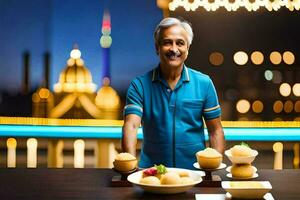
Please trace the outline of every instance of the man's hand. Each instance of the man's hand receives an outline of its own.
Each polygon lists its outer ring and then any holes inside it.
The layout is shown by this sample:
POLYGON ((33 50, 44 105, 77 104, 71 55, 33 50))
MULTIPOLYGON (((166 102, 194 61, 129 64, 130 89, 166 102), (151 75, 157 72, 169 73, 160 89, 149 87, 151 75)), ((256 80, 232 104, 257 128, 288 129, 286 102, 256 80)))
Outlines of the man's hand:
POLYGON ((225 143, 224 134, 222 126, 220 117, 211 120, 207 120, 205 121, 209 135, 210 146, 215 149, 219 152, 223 154, 225 149, 225 143))
POLYGON ((141 117, 137 115, 134 114, 130 114, 126 116, 124 120, 124 124, 122 130, 122 150, 123 152, 127 152, 135 156, 136 156, 136 152, 137 136, 137 132, 139 127, 141 123, 141 117))

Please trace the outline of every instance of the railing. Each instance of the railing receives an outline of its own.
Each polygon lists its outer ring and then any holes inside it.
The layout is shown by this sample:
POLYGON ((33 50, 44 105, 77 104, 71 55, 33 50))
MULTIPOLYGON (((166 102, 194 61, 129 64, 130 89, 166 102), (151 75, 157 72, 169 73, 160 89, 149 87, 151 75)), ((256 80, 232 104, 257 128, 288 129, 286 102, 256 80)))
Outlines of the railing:
MULTIPOLYGON (((37 161, 36 157, 39 138, 49 138, 47 153, 47 157, 48 167, 63 167, 62 155, 63 149, 63 139, 71 138, 76 139, 74 142, 74 167, 84 167, 84 161, 85 143, 84 139, 97 139, 97 146, 95 150, 96 158, 95 166, 102 168, 111 167, 113 159, 116 153, 115 147, 120 140, 123 121, 117 120, 95 120, 63 119, 31 118, 7 117, 0 117, 0 137, 7 138, 7 167, 15 167, 17 142, 16 138, 27 138, 27 167, 37 167, 37 161)), ((295 143, 294 150, 294 167, 299 168, 299 156, 300 126, 300 122, 240 122, 222 121, 224 129, 226 141, 238 141, 279 142, 291 142, 295 143)), ((138 132, 138 139, 140 143, 143 138, 141 127, 138 132)), ((208 135, 205 128, 205 138, 208 139, 208 135)))

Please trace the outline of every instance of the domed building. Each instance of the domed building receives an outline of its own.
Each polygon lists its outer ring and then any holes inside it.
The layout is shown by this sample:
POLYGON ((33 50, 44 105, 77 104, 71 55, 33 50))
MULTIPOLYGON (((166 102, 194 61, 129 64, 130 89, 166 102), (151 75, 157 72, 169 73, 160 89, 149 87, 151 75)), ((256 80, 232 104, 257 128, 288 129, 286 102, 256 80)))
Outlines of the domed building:
POLYGON ((103 81, 103 86, 101 87, 97 93, 97 95, 95 101, 96 104, 100 110, 102 114, 101 113, 102 118, 107 119, 117 119, 119 118, 121 103, 120 98, 116 91, 110 86, 110 79, 106 77, 104 77, 102 83, 103 81))
POLYGON ((48 116, 52 118, 78 118, 82 119, 87 118, 101 118, 101 114, 100 111, 95 104, 94 101, 96 94, 95 92, 97 87, 93 82, 91 73, 85 65, 84 67, 84 62, 81 58, 81 51, 76 47, 70 52, 70 57, 67 62, 67 66, 65 68, 61 73, 59 77, 59 81, 54 85, 55 99, 55 107, 50 111, 48 116))

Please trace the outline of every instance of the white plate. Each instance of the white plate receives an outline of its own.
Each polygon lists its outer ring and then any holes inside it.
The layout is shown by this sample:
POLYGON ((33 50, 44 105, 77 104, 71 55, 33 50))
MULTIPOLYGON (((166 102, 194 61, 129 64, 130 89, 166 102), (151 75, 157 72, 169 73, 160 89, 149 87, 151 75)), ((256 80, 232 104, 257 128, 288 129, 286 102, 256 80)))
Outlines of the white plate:
POLYGON ((221 186, 222 184, 222 188, 229 192, 232 197, 232 198, 249 199, 262 199, 272 188, 272 187, 269 181, 222 181, 221 186), (229 184, 232 182, 240 182, 244 184, 246 184, 252 182, 258 182, 262 184, 262 187, 233 187, 229 184))
POLYGON ((192 165, 196 168, 199 169, 206 171, 214 171, 218 170, 223 169, 227 166, 226 165, 225 163, 221 163, 219 167, 214 169, 203 169, 200 167, 198 162, 196 162, 192 165))
POLYGON ((132 174, 127 177, 127 180, 136 186, 140 187, 146 191, 153 193, 168 194, 172 194, 185 192, 190 189, 195 185, 201 182, 202 180, 201 176, 202 174, 191 170, 176 168, 167 168, 168 171, 176 171, 174 172, 183 171, 188 171, 189 175, 190 178, 194 180, 195 181, 191 184, 168 185, 151 185, 139 183, 142 178, 143 171, 139 171, 132 174))
MULTIPOLYGON (((231 167, 233 166, 228 166, 226 169, 226 171, 230 173, 231 171, 231 167)), ((254 173, 257 172, 257 168, 254 166, 252 166, 254 173)))
POLYGON ((252 150, 252 156, 244 157, 234 157, 231 155, 231 151, 226 149, 225 154, 228 158, 233 164, 250 164, 254 161, 255 157, 259 154, 258 153, 256 150, 252 150))
POLYGON ((232 179, 239 180, 248 180, 253 179, 258 177, 258 174, 256 173, 254 173, 252 177, 246 177, 248 178, 242 177, 233 177, 231 173, 229 173, 225 175, 227 176, 227 177, 232 179))

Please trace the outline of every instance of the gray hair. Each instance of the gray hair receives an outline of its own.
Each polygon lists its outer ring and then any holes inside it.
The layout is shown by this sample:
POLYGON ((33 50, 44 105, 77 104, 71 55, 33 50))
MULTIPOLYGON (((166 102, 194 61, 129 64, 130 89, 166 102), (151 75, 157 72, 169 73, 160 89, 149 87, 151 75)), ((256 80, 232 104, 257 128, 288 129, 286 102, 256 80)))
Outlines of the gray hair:
POLYGON ((168 28, 175 25, 179 25, 180 26, 187 32, 188 36, 188 46, 192 44, 193 36, 193 31, 191 26, 190 23, 184 20, 181 20, 177 18, 169 17, 168 18, 164 18, 156 27, 154 34, 155 42, 157 44, 159 44, 161 35, 161 30, 164 29, 168 28))

